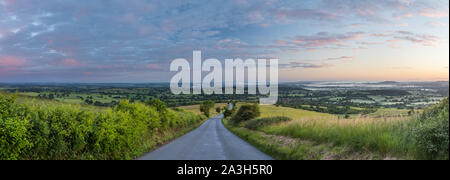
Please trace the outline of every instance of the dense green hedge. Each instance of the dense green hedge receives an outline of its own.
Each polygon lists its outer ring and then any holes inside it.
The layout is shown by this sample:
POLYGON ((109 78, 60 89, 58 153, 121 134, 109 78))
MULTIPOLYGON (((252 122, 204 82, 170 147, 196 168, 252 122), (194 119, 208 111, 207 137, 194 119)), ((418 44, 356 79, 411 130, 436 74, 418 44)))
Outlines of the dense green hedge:
POLYGON ((170 130, 191 127, 201 121, 200 117, 190 112, 168 109, 157 101, 146 104, 121 101, 113 109, 100 112, 94 112, 82 110, 77 106, 63 105, 25 105, 15 103, 15 97, 0 95, 0 159, 130 159, 145 151, 142 146, 150 140, 157 138, 158 134, 170 130))
POLYGON ((421 151, 426 152, 426 159, 449 159, 449 99, 447 98, 439 104, 425 110, 422 115, 418 118, 417 123, 418 123, 413 130, 413 136, 421 151))

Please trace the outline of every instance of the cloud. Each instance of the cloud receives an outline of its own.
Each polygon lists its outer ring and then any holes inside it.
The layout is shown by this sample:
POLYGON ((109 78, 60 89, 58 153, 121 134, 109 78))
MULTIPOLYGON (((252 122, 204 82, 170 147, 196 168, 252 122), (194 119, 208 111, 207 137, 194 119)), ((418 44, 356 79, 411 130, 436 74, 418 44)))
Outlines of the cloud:
POLYGON ((146 65, 145 66, 145 67, 151 70, 159 71, 162 70, 167 70, 164 68, 160 66, 162 65, 158 64, 148 64, 146 65))
POLYGON ((331 67, 331 65, 327 64, 317 64, 309 63, 295 62, 291 62, 288 64, 279 64, 279 66, 280 68, 291 69, 301 68, 306 69, 313 69, 324 68, 331 67))
POLYGON ((326 60, 340 60, 353 59, 356 57, 352 56, 342 56, 340 57, 329 58, 326 60))
POLYGON ((0 67, 6 68, 11 67, 20 67, 25 65, 26 60, 19 57, 11 56, 0 56, 0 67))
POLYGON ((365 25, 360 23, 354 23, 356 24, 351 24, 345 27, 349 28, 353 28, 351 29, 357 28, 359 28, 365 25))
POLYGON ((392 25, 395 25, 393 26, 400 27, 407 27, 410 25, 406 23, 396 23, 392 25))
POLYGON ((415 15, 414 14, 409 12, 406 13, 394 15, 394 18, 398 19, 411 18, 415 15))
POLYGON ((336 15, 329 12, 325 12, 315 9, 298 9, 282 8, 275 12, 276 16, 283 19, 288 18, 299 20, 303 20, 305 19, 312 20, 310 19, 323 20, 331 20, 336 19, 336 15))
POLYGON ((309 48, 326 47, 332 45, 343 45, 348 41, 356 40, 360 40, 362 35, 365 33, 361 32, 351 32, 343 34, 333 34, 326 32, 320 32, 316 34, 311 36, 303 36, 305 35, 295 37, 291 42, 297 46, 300 47, 309 48))
POLYGON ((431 8, 426 8, 428 9, 424 9, 419 12, 420 15, 422 16, 436 18, 448 17, 449 13, 447 7, 447 10, 442 10, 431 8))
POLYGON ((380 45, 384 43, 382 42, 362 42, 359 44, 366 45, 380 45))
MULTIPOLYGON (((149 71, 156 71, 160 73, 168 69, 169 61, 176 58, 188 58, 192 56, 192 50, 197 49, 202 50, 205 56, 221 59, 230 58, 255 58, 265 56, 277 56, 289 53, 322 53, 318 50, 363 49, 362 45, 367 45, 376 40, 368 38, 380 38, 405 41, 429 45, 438 44, 439 40, 430 36, 423 36, 421 29, 413 29, 413 24, 409 27, 400 27, 409 30, 411 34, 392 32, 395 25, 406 25, 393 19, 396 15, 409 20, 404 22, 417 21, 423 24, 429 21, 428 17, 448 17, 448 2, 433 1, 381 0, 376 1, 370 0, 320 0, 286 1, 275 0, 261 1, 235 0, 218 0, 213 2, 199 1, 113 0, 106 2, 102 1, 50 0, 0 0, 0 53, 26 60, 25 65, 17 69, 17 73, 25 75, 33 74, 32 78, 44 81, 39 75, 52 78, 57 76, 70 78, 84 72, 94 72, 96 76, 101 74, 106 78, 117 79, 119 75, 116 71, 127 72, 135 75, 149 71), (365 30, 369 29, 372 33, 354 32, 355 28, 365 30), (330 29, 334 30, 329 32, 321 32, 330 29), (112 65, 117 67, 105 68, 112 65)), ((296 66, 310 67, 324 66, 319 64, 304 64, 296 66)), ((441 26, 436 22, 429 22, 429 26, 441 26)))
POLYGON ((440 21, 429 21, 425 23, 425 26, 432 27, 446 27, 449 25, 445 23, 440 21))
POLYGON ((374 33, 372 34, 371 35, 371 36, 376 37, 388 37, 392 35, 391 33, 374 33))
POLYGON ((81 62, 77 61, 79 60, 73 59, 62 59, 62 60, 54 62, 49 63, 50 65, 57 66, 67 66, 74 67, 85 66, 85 63, 81 62))
POLYGON ((11 72, 13 73, 19 70, 25 66, 27 61, 24 59, 19 57, 11 56, 0 56, 0 75, 6 75, 6 74, 11 72))
MULTIPOLYGON (((425 35, 417 34, 412 32, 406 31, 397 31, 397 35, 398 34, 400 35, 393 37, 396 39, 409 41, 415 43, 419 43, 425 46, 435 46, 440 38, 440 37, 432 35, 425 35)), ((391 41, 393 41, 392 39, 391 41)))

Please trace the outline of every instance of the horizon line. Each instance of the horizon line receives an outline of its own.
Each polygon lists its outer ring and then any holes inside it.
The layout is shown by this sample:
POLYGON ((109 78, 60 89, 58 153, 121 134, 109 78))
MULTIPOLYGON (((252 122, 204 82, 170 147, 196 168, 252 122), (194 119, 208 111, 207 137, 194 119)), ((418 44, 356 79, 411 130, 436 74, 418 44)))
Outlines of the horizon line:
MULTIPOLYGON (((448 79, 446 80, 404 80, 400 81, 392 80, 360 80, 356 81, 346 80, 309 80, 289 81, 279 81, 279 83, 290 83, 309 82, 339 82, 346 83, 344 82, 353 83, 363 83, 384 82, 396 82, 400 83, 409 82, 447 82, 450 80, 448 79)), ((1 82, 0 80, 0 84, 162 84, 166 83, 169 84, 171 83, 167 81, 163 81, 157 82, 159 81, 149 82, 49 82, 51 81, 43 82, 1 82)), ((249 83, 244 83, 247 84, 249 83)))

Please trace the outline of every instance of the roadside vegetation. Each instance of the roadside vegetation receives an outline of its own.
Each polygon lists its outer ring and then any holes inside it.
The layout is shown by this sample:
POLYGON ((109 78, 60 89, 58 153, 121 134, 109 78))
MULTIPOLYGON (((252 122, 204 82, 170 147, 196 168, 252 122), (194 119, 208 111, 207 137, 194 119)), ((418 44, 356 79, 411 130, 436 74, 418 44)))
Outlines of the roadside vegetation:
POLYGON ((253 104, 259 100, 259 95, 195 95, 191 94, 173 95, 166 84, 0 84, 0 128, 0 159, 131 159, 160 145, 196 127, 208 117, 223 113, 227 127, 238 135, 277 159, 448 159, 448 81, 442 82, 404 83, 386 82, 341 88, 334 83, 323 87, 314 83, 295 83, 281 84, 279 88, 279 102, 273 106, 258 106, 253 104), (372 89, 371 85, 378 86, 388 84, 388 88, 372 89), (228 109, 230 100, 234 109, 228 109), (9 93, 16 93, 14 99, 9 93))
POLYGON ((198 126, 206 117, 178 108, 174 110, 167 108, 163 102, 155 100, 144 103, 132 103, 127 100, 120 101, 112 108, 89 111, 78 105, 72 105, 56 103, 16 103, 16 95, 0 94, 0 159, 132 159, 198 126))
MULTIPOLYGON (((192 105, 176 107, 182 109, 186 111, 192 112, 198 115, 203 115, 204 117, 204 112, 203 114, 200 110, 200 104, 196 105, 192 105)), ((219 108, 223 108, 227 106, 227 104, 225 103, 215 103, 214 106, 215 109, 219 108)), ((218 111, 210 111, 210 116, 214 116, 220 114, 216 112, 218 111)))
POLYGON ((211 117, 211 109, 214 108, 215 104, 215 102, 210 100, 206 100, 208 101, 204 101, 200 106, 200 111, 207 117, 211 117))
MULTIPOLYGON (((260 118, 250 118, 237 123, 233 120, 240 114, 235 112, 232 117, 224 120, 227 127, 236 134, 275 158, 280 159, 448 159, 449 140, 448 129, 449 120, 448 111, 448 98, 437 105, 426 109, 423 113, 415 114, 408 116, 401 115, 384 117, 365 116, 361 115, 348 118, 322 113, 282 107, 270 106, 261 106, 260 113, 260 118)), ((250 105, 240 105, 241 108, 250 105)))

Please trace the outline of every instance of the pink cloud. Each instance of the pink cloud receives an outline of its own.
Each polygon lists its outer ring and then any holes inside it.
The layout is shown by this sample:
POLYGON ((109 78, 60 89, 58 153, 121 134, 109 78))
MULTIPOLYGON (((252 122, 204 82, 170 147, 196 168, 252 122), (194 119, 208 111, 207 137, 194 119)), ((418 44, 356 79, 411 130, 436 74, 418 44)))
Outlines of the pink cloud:
POLYGON ((352 24, 347 26, 347 28, 353 28, 351 29, 359 28, 363 26, 363 24, 357 23, 356 24, 352 24))
POLYGON ((14 4, 16 0, 3 0, 3 3, 4 1, 7 5, 11 5, 14 4))
POLYGON ((69 66, 74 67, 83 66, 86 64, 81 62, 80 62, 75 59, 63 59, 63 60, 50 63, 49 63, 50 65, 59 66, 69 66))
POLYGON ((85 8, 82 9, 77 13, 76 18, 78 20, 82 19, 88 12, 89 11, 85 8))
POLYGON ((25 66, 26 62, 26 60, 22 58, 13 56, 0 56, 0 74, 4 74, 7 72, 13 72, 17 71, 24 66, 25 66))
POLYGON ((438 10, 430 8, 426 9, 425 9, 419 12, 419 13, 421 16, 437 18, 447 17, 449 14, 448 10, 438 10))
POLYGON ((317 47, 331 45, 341 45, 345 43, 347 41, 356 40, 360 40, 363 33, 358 32, 354 32, 345 34, 337 35, 331 34, 324 32, 320 32, 322 33, 319 33, 314 36, 299 36, 293 41, 295 42, 297 46, 304 47, 317 47))
POLYGON ((360 8, 361 9, 356 9, 357 14, 359 14, 361 16, 373 16, 375 15, 375 11, 372 9, 367 9, 369 8, 364 9, 360 8))
POLYGON ((5 67, 20 67, 25 65, 26 61, 27 60, 18 57, 12 56, 0 56, 0 67, 4 68, 5 67))
POLYGON ((411 13, 404 13, 402 14, 394 15, 394 18, 398 19, 411 18, 415 15, 411 13))
POLYGON ((391 40, 387 40, 387 42, 392 42, 390 43, 396 42, 400 42, 404 40, 396 39, 389 39, 391 40))
POLYGON ((146 68, 152 70, 161 70, 165 69, 163 68, 158 64, 149 64, 145 65, 146 68))
POLYGON ((276 44, 283 45, 285 45, 289 43, 286 41, 280 40, 276 40, 276 44))

